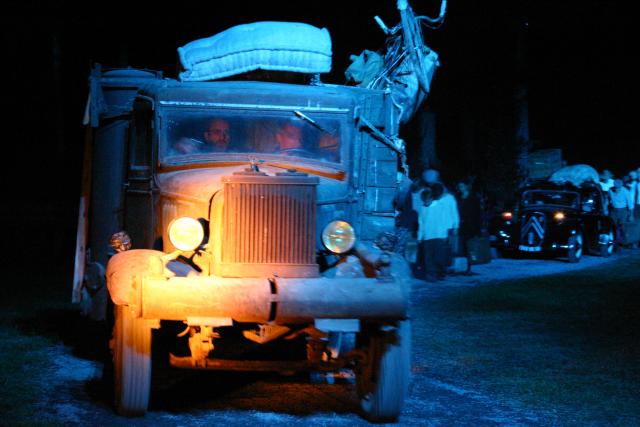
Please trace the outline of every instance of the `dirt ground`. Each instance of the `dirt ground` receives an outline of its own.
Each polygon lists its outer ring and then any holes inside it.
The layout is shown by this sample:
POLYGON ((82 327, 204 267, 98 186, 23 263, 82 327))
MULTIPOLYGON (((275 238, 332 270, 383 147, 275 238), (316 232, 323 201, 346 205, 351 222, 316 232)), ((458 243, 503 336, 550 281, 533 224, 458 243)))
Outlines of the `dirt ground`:
MULTIPOLYGON (((51 366, 41 374, 37 406, 39 419, 46 425, 85 426, 89 424, 103 426, 185 426, 214 425, 237 426, 308 426, 346 426, 369 425, 359 416, 352 378, 335 378, 332 385, 324 381, 311 381, 303 376, 281 377, 276 375, 195 373, 161 368, 155 371, 150 410, 144 418, 127 419, 116 416, 111 408, 110 389, 103 361, 106 349, 98 329, 89 344, 81 338, 88 330, 77 324, 74 330, 60 331, 60 339, 50 345, 51 366)), ((428 349, 414 348, 412 381, 409 395, 399 425, 415 426, 533 426, 572 425, 566 414, 533 411, 516 401, 495 399, 477 390, 472 383, 454 384, 426 374, 424 354, 428 349)), ((489 282, 579 270, 606 264, 622 257, 639 257, 640 250, 628 250, 608 258, 585 256, 579 264, 570 264, 561 260, 509 259, 495 259, 489 264, 474 266, 474 276, 453 276, 434 284, 413 280, 413 302, 411 309, 417 319, 421 310, 428 310, 428 303, 444 294, 489 282)), ((49 313, 53 327, 81 321, 74 313, 49 313)), ((429 327, 418 320, 413 322, 414 336, 423 328, 429 327)))

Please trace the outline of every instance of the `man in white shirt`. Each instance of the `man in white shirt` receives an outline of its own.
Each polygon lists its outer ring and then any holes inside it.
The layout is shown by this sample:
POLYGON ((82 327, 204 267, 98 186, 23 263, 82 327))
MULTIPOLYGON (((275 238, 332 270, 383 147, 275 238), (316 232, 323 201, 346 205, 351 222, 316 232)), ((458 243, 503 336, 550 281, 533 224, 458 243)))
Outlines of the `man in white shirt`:
POLYGON ((634 213, 637 201, 637 176, 635 171, 631 171, 625 178, 624 183, 625 188, 628 190, 629 206, 629 210, 628 221, 634 221, 634 213))
POLYGON ((622 180, 618 179, 614 179, 614 185, 610 191, 611 202, 612 206, 611 212, 611 216, 618 227, 622 223, 628 221, 629 217, 631 199, 628 190, 624 186, 622 180))
POLYGON ((444 247, 450 252, 445 256, 450 264, 452 256, 451 252, 452 246, 457 238, 460 220, 457 202, 454 195, 452 194, 440 180, 440 175, 438 171, 434 169, 425 169, 422 175, 423 180, 427 185, 438 184, 442 186, 443 190, 443 194, 439 201, 443 205, 442 208, 443 212, 451 222, 447 239, 448 245, 444 247))
POLYGON ((452 216, 443 192, 443 186, 437 182, 427 186, 421 194, 423 203, 420 209, 419 217, 418 240, 421 246, 424 257, 424 270, 428 282, 444 279, 449 262, 450 255, 446 244, 453 228, 458 226, 459 220, 457 216, 452 216))
POLYGON ((613 176, 611 172, 607 169, 604 169, 600 175, 600 181, 599 183, 601 187, 604 192, 607 192, 613 187, 614 183, 613 176))
POLYGON ((632 186, 634 190, 634 221, 640 221, 640 179, 639 181, 640 175, 640 167, 636 170, 632 170, 629 174, 632 180, 632 186))

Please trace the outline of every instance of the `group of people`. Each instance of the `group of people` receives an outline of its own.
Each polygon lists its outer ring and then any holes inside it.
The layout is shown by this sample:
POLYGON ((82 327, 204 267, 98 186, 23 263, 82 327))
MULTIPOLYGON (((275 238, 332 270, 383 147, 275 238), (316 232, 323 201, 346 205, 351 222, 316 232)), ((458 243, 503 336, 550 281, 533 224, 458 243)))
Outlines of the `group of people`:
MULTIPOLYGON (((180 138, 173 146, 174 151, 178 154, 209 153, 220 153, 238 150, 240 147, 234 147, 230 122, 223 118, 213 118, 208 123, 202 135, 203 140, 188 138, 180 138)), ((293 122, 284 122, 280 124, 268 137, 266 132, 259 132, 260 147, 255 147, 257 151, 285 155, 295 155, 305 157, 313 157, 313 154, 307 151, 304 145, 303 130, 301 126, 293 122)), ((329 134, 323 134, 317 142, 317 149, 332 156, 328 160, 335 160, 339 158, 339 147, 338 138, 329 134)))
POLYGON ((467 268, 465 274, 471 274, 472 261, 468 242, 481 234, 482 221, 480 201, 472 191, 472 184, 467 180, 456 181, 456 191, 455 195, 441 182, 439 172, 434 169, 425 169, 423 173, 400 192, 396 203, 398 227, 404 229, 418 241, 418 247, 414 271, 416 277, 431 282, 444 279, 448 272, 454 254, 458 253, 467 257, 467 268))
POLYGON ((609 212, 616 225, 620 227, 622 223, 629 222, 640 221, 640 187, 639 183, 640 175, 640 167, 629 172, 620 178, 616 178, 609 170, 605 169, 600 174, 600 185, 603 190, 608 196, 608 200, 610 207, 609 212))

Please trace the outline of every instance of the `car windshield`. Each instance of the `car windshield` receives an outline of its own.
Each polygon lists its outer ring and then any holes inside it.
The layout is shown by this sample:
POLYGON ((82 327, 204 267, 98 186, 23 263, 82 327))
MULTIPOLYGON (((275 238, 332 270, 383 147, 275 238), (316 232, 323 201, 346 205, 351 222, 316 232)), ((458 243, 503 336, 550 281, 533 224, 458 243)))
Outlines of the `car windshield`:
POLYGON ((523 193, 522 198, 522 202, 523 206, 528 207, 545 205, 558 206, 572 208, 577 208, 579 205, 579 196, 577 192, 546 190, 530 190, 523 193))
POLYGON ((342 162, 341 145, 342 130, 340 118, 335 115, 318 112, 304 112, 293 110, 274 111, 224 110, 215 110, 197 111, 185 108, 166 111, 162 118, 163 126, 160 137, 160 159, 162 163, 183 163, 204 162, 215 160, 223 155, 245 155, 259 158, 263 155, 288 156, 338 163, 342 162))

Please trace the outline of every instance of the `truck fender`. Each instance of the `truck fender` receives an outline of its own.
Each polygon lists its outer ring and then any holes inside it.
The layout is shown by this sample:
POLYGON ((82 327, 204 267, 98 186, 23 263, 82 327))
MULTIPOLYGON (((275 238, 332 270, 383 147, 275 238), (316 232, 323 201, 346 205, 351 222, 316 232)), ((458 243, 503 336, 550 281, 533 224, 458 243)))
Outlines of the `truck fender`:
POLYGON ((118 253, 109 260, 106 270, 106 278, 107 286, 112 302, 117 305, 129 305, 135 303, 141 277, 147 275, 153 275, 155 276, 163 274, 163 265, 161 257, 165 255, 162 251, 143 249, 135 249, 118 253))

